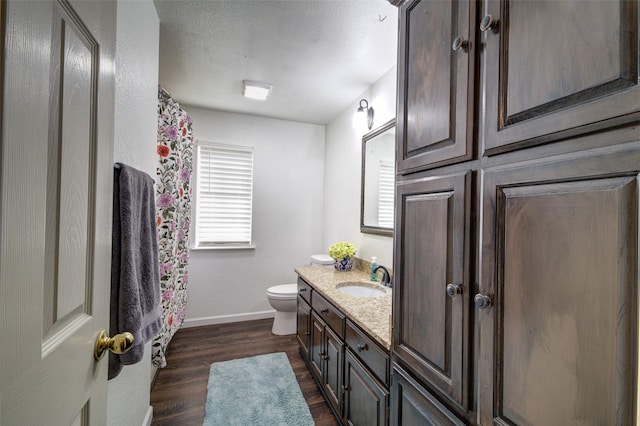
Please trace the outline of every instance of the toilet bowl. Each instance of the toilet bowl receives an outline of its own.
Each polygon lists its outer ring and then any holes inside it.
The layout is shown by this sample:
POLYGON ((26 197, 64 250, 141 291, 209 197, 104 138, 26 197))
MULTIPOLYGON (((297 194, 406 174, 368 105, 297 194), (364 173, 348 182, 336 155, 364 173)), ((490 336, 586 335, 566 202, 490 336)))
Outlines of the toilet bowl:
POLYGON ((272 328, 272 333, 276 335, 288 335, 296 333, 297 288, 297 284, 284 284, 269 287, 266 292, 269 303, 272 307, 276 311, 272 328))

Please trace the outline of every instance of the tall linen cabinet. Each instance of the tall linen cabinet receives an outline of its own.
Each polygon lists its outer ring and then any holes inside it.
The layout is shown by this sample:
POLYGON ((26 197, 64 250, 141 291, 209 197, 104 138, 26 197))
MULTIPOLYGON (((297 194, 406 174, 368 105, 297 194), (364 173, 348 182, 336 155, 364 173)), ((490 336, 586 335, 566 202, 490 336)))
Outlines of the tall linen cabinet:
POLYGON ((639 8, 638 1, 475 1, 407 0, 399 8, 396 208, 392 348, 391 424, 625 425, 636 423, 638 372, 638 245, 640 153, 639 8))

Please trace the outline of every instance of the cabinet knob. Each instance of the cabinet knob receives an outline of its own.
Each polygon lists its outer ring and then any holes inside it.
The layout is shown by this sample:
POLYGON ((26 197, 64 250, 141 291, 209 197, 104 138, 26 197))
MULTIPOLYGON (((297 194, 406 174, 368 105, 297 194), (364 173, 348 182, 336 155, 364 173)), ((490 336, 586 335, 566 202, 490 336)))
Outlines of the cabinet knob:
POLYGON ((310 331, 305 331, 304 334, 305 336, 309 336, 311 334, 310 331))
POLYGON ((301 293, 305 292, 308 290, 305 288, 300 288, 299 291, 301 293))
POLYGON ((481 294, 476 294, 474 300, 476 306, 480 309, 485 309, 491 306, 492 302, 491 298, 488 296, 481 294))
POLYGON ((452 49, 453 51, 457 51, 461 49, 466 49, 469 45, 469 41, 465 40, 463 36, 459 35, 454 40, 452 44, 452 49))
POLYGON ((447 295, 453 298, 457 295, 462 294, 462 287, 463 286, 450 283, 446 286, 446 289, 447 295))
POLYGON ((366 344, 358 344, 357 346, 357 350, 360 351, 367 351, 368 349, 368 345, 366 344))
POLYGON ((486 14, 481 21, 480 26, 480 31, 485 32, 491 29, 495 30, 496 29, 498 24, 498 20, 494 18, 492 14, 486 14))
POLYGON ((323 309, 320 311, 320 313, 325 314, 329 312, 329 309, 327 308, 323 309))

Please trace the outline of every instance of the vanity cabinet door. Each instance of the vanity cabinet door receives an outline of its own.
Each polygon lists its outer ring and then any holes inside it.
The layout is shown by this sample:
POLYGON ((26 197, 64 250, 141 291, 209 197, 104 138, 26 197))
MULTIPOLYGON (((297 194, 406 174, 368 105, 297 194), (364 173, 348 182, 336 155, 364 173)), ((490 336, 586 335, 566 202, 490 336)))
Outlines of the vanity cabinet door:
POLYGON ((615 150, 545 159, 533 165, 487 170, 483 187, 482 272, 478 298, 479 343, 478 366, 479 418, 482 425, 506 424, 513 425, 628 425, 636 423, 636 401, 638 330, 638 218, 640 166, 640 147, 636 131, 632 143, 619 145, 615 150))
POLYGON ((323 368, 325 352, 324 336, 325 332, 325 324, 315 311, 312 311, 310 323, 311 324, 310 337, 310 357, 309 359, 312 372, 320 383, 322 381, 323 368))
POLYGON ((640 94, 638 60, 639 51, 638 2, 622 0, 598 1, 566 0, 538 0, 534 1, 510 0, 490 0, 485 3, 484 21, 480 23, 481 30, 489 25, 489 15, 495 24, 483 33, 482 40, 483 97, 487 101, 481 115, 484 154, 489 155, 574 136, 640 120, 640 94))
POLYGON ((351 425, 382 426, 387 425, 388 419, 389 392, 382 386, 373 377, 354 356, 349 349, 345 351, 344 420, 344 424, 351 425))
POLYGON ((413 0, 405 3, 400 10, 398 72, 397 159, 397 169, 401 174, 472 158, 474 73, 475 32, 471 25, 475 18, 476 2, 465 0, 438 1, 424 0, 413 0))
POLYGON ((465 356, 468 352, 470 283, 469 246, 471 172, 398 183, 396 200, 397 218, 395 249, 393 304, 394 325, 392 336, 394 362, 399 361, 414 373, 427 381, 462 412, 466 411, 469 404, 468 366, 465 356))
POLYGON ((309 350, 311 334, 311 308, 307 302, 302 298, 298 296, 297 301, 297 339, 302 357, 307 361, 309 360, 309 350))
POLYGON ((343 342, 330 328, 325 327, 325 354, 323 358, 324 363, 323 386, 328 399, 338 415, 341 416, 342 410, 342 404, 341 391, 343 383, 343 342))

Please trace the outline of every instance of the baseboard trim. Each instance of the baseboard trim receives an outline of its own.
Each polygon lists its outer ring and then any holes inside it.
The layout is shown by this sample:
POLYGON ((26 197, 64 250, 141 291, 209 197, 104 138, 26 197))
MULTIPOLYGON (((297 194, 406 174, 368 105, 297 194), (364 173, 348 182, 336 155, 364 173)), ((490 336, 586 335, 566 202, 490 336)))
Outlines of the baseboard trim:
POLYGON ((239 314, 216 316, 185 319, 182 325, 183 328, 188 328, 202 326, 237 322, 270 318, 275 317, 275 310, 271 310, 269 311, 265 311, 239 314))
POLYGON ((153 407, 150 405, 148 408, 145 418, 143 422, 143 426, 151 426, 151 424, 153 416, 153 407))

